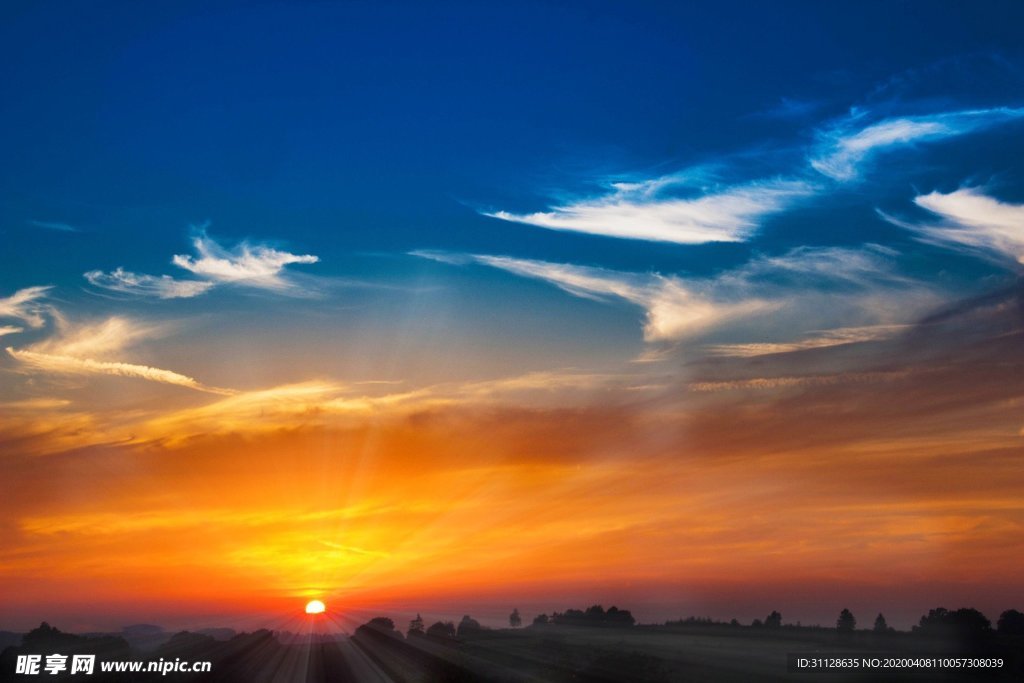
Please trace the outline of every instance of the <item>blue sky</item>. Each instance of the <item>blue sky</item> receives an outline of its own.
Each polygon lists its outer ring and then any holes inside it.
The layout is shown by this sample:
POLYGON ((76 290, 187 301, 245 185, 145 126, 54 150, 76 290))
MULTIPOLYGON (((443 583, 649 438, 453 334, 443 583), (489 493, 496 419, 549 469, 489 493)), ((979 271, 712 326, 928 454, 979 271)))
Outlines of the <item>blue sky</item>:
MULTIPOLYGON (((1016 34, 1019 4, 992 2, 967 11, 956 3, 777 3, 647 4, 189 3, 23 4, 6 7, 0 29, 2 71, 0 205, 5 340, 22 349, 118 315, 155 330, 131 359, 175 367, 214 386, 263 386, 327 376, 423 385, 569 367, 618 371, 639 359, 685 364, 752 344, 806 344, 862 328, 861 337, 888 336, 945 305, 1011 285, 1020 272, 1021 238, 1014 232, 1024 194, 1020 162, 1024 128, 1024 55, 1016 34)), ((4 389, 17 397, 35 392, 9 356, 4 389)))
MULTIPOLYGON (((988 3, 968 13, 956 5, 797 3, 502 5, 367 3, 250 3, 239 5, 26 4, 7 8, 3 24, 4 90, 0 219, 6 242, 5 289, 49 283, 87 309, 101 306, 81 275, 95 270, 187 276, 169 263, 201 225, 227 245, 248 239, 319 257, 318 265, 294 270, 366 282, 416 285, 456 276, 400 257, 408 251, 426 249, 499 255, 633 271, 706 276, 746 263, 754 254, 779 254, 799 246, 890 244, 919 256, 900 268, 952 268, 950 252, 923 247, 876 212, 911 215, 916 192, 952 191, 963 184, 990 187, 1002 201, 1020 201, 1016 116, 992 114, 954 123, 970 131, 883 146, 850 163, 839 179, 813 169, 814 156, 827 154, 828 136, 849 136, 881 121, 1020 106, 1021 52, 1014 30, 1016 3, 988 3), (730 236, 694 237, 687 245, 552 231, 488 217, 496 211, 522 215, 609 196, 611 183, 681 178, 665 195, 687 198, 782 182, 793 192, 738 220, 746 226, 730 236)), ((953 272, 976 278, 976 263, 960 263, 953 272)), ((499 274, 476 272, 475 279, 495 281, 499 274)), ((345 298, 358 306, 366 291, 345 298)))
MULTIPOLYGON (((481 404, 532 410, 631 407, 659 426, 633 436, 650 449, 685 432, 696 442, 720 429, 715 413, 780 416, 765 438, 754 419, 736 443, 792 445, 786 424, 800 424, 811 398, 858 418, 843 447, 857 449, 876 437, 898 452, 929 447, 925 434, 948 428, 948 443, 974 440, 990 449, 1020 447, 1019 393, 997 363, 1019 368, 1015 309, 1024 261, 1024 5, 1018 2, 400 3, 17 3, 0 8, 0 345, 0 401, 11 416, 0 433, 30 454, 119 443, 141 448, 196 434, 218 439, 217 419, 244 431, 263 421, 296 429, 369 410, 395 416, 481 404), (962 400, 910 415, 898 430, 873 411, 879 381, 892 389, 895 412, 953 386, 962 400)), ((991 542, 1008 553, 1024 541, 1009 532, 991 542)), ((1020 505, 999 513, 1018 524, 1020 505)), ((735 495, 757 502, 754 484, 735 495)), ((897 480, 883 467, 876 486, 897 480)))
MULTIPOLYGON (((163 4, 52 5, 44 3, 9 7, 3 24, 5 164, 0 221, 19 254, 45 243, 72 266, 66 276, 36 259, 17 259, 17 270, 38 262, 47 277, 73 283, 77 270, 120 265, 154 269, 185 244, 189 225, 210 221, 214 232, 227 238, 287 239, 296 246, 330 255, 321 269, 341 270, 341 257, 354 251, 436 248, 492 251, 662 269, 693 266, 691 252, 640 243, 568 238, 490 221, 473 209, 536 211, 563 196, 594 194, 602 182, 664 175, 711 165, 728 181, 802 173, 801 158, 817 131, 859 107, 869 121, 890 115, 925 115, 977 107, 1012 106, 1020 89, 1019 4, 989 2, 968 13, 951 3, 912 4, 714 3, 704 6, 587 4, 499 4, 249 3, 238 6, 163 4), (32 229, 32 221, 63 223, 106 237, 103 248, 32 229)), ((905 198, 916 181, 929 190, 938 180, 935 159, 970 153, 975 140, 917 154, 901 187, 860 185, 847 203, 874 191, 884 200, 905 198)), ((1000 134, 982 162, 944 169, 942 183, 989 182, 1014 162, 1000 134)), ((865 226, 814 228, 818 241, 859 241, 865 226)), ((713 267, 734 254, 711 249, 698 258, 713 267)), ((785 244, 787 229, 762 238, 767 248, 785 244)), ((868 237, 899 239, 871 224, 868 237)), ((38 280, 41 270, 27 271, 22 280, 38 280)), ((908 164, 903 154, 889 163, 908 164)))

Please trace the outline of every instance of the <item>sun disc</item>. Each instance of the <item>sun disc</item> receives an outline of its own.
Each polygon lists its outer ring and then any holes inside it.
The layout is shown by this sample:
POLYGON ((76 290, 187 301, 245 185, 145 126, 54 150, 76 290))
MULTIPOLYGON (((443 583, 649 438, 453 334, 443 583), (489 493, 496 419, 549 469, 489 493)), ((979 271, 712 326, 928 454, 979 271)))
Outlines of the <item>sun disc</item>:
POLYGON ((306 614, 321 614, 326 610, 325 605, 322 601, 318 600, 311 600, 306 604, 305 609, 306 614))

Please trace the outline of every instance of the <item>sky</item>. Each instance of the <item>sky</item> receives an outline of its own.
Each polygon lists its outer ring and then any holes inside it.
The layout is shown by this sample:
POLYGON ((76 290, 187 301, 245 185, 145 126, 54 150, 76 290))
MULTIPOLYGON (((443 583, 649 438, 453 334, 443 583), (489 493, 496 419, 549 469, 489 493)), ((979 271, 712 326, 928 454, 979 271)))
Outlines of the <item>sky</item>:
POLYGON ((933 607, 978 607, 994 621, 1003 609, 1022 608, 1024 393, 1024 64, 1020 2, 974 3, 460 3, 339 2, 149 3, 9 2, 0 9, 0 504, 0 628, 27 629, 45 619, 65 630, 114 628, 139 621, 186 626, 281 623, 315 597, 352 624, 367 615, 472 615, 498 626, 515 606, 526 614, 613 603, 649 622, 694 615, 748 621, 778 608, 785 622, 828 623, 846 606, 866 624, 879 612, 904 629, 933 607))

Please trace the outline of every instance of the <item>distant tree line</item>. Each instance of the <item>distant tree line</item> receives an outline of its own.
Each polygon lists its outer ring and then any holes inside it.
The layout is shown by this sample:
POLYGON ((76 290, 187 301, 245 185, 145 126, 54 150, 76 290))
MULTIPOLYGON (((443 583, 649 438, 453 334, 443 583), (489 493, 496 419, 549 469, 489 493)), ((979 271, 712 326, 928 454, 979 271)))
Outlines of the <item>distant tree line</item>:
MULTIPOLYGON (((550 616, 546 614, 537 615, 532 622, 533 626, 555 625, 570 626, 614 627, 628 627, 635 624, 635 619, 629 610, 625 610, 612 606, 606 610, 600 605, 594 605, 582 610, 569 608, 564 612, 553 612, 550 616)), ((412 639, 422 637, 437 640, 447 640, 475 635, 485 629, 477 620, 465 614, 458 624, 451 621, 437 621, 428 627, 421 614, 417 613, 416 617, 409 622, 405 637, 412 639)), ((402 637, 392 620, 385 617, 376 617, 358 628, 355 634, 372 639, 402 637)), ((520 612, 516 607, 509 616, 509 625, 513 628, 519 628, 523 622, 520 612)))
MULTIPOLYGON (((1024 635, 1024 613, 1014 609, 1005 610, 999 618, 995 630, 987 618, 978 610, 971 608, 950 610, 940 607, 929 611, 911 630, 919 635, 941 637, 953 635, 996 633, 1007 635, 1024 635)), ((593 605, 583 610, 570 608, 563 612, 543 613, 534 617, 531 623, 534 627, 548 626, 629 627, 637 623, 630 611, 612 606, 606 610, 600 605, 593 605)), ((409 623, 406 636, 410 638, 425 637, 441 640, 468 637, 485 630, 480 622, 466 614, 457 624, 451 621, 437 621, 428 627, 421 615, 417 614, 409 623)), ((667 627, 742 626, 736 618, 724 623, 708 617, 691 616, 664 622, 667 627)), ((390 618, 378 617, 360 627, 366 635, 390 637, 403 637, 390 618)), ((835 630, 840 633, 852 633, 857 631, 858 620, 848 608, 843 608, 836 619, 835 630)), ((772 629, 783 627, 783 617, 779 611, 773 610, 763 619, 756 618, 750 623, 750 627, 772 629)), ((870 631, 877 634, 893 633, 895 629, 889 626, 884 615, 880 612, 875 618, 870 631)), ((518 609, 514 609, 509 617, 510 628, 522 627, 523 619, 518 609)), ((799 622, 786 627, 800 627, 799 622)))
POLYGON ((606 610, 600 605, 594 605, 583 610, 569 609, 564 612, 554 612, 549 616, 545 614, 538 615, 533 621, 534 626, 542 626, 548 624, 567 626, 618 627, 627 627, 635 625, 635 619, 629 610, 623 610, 613 606, 606 610))
MULTIPOLYGON (((911 633, 933 637, 966 636, 973 634, 997 633, 1001 635, 1014 636, 1024 635, 1024 613, 1014 609, 1006 610, 1000 615, 995 630, 987 617, 975 608, 964 608, 950 610, 941 607, 931 610, 920 618, 919 623, 911 628, 911 633)), ((691 616, 664 622, 666 627, 703 627, 718 626, 741 627, 741 623, 735 618, 728 622, 716 621, 709 617, 691 616)), ((857 629, 857 619, 849 609, 843 608, 836 619, 835 630, 840 633, 854 633, 857 629)), ((754 618, 749 626, 755 628, 778 628, 783 625, 781 613, 773 610, 765 619, 754 618)), ((870 631, 877 634, 894 633, 895 629, 889 626, 884 615, 880 612, 875 618, 870 631)), ((537 619, 547 620, 546 615, 540 615, 537 619)), ((799 623, 787 625, 801 627, 799 623)))

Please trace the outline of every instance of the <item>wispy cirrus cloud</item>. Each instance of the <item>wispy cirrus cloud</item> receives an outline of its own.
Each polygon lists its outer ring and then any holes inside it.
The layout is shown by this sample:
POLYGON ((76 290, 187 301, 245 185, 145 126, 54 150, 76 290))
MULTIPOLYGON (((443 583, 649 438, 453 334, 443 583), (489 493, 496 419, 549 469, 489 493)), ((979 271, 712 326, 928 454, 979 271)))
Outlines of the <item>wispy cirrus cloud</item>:
POLYGON ((816 375, 750 378, 741 380, 710 382, 694 382, 689 384, 689 390, 702 393, 737 390, 772 390, 799 387, 892 381, 904 379, 912 373, 905 370, 843 373, 825 375, 816 375))
POLYGON ((232 248, 223 247, 204 232, 200 232, 192 240, 196 255, 175 255, 172 260, 175 265, 214 282, 237 284, 271 290, 286 290, 295 286, 282 276, 282 272, 287 265, 317 263, 320 259, 314 255, 299 255, 262 245, 243 242, 232 248))
POLYGON ((11 297, 0 298, 0 318, 14 318, 33 328, 41 327, 46 323, 43 315, 44 307, 40 302, 52 288, 51 286, 34 286, 17 290, 11 297))
POLYGON ((156 297, 161 299, 190 298, 204 293, 215 286, 215 282, 200 280, 179 280, 167 275, 157 276, 132 273, 120 267, 108 273, 97 270, 87 272, 83 275, 93 286, 122 293, 156 297))
POLYGON ((167 275, 156 276, 131 272, 119 267, 110 272, 96 270, 85 272, 84 277, 95 286, 122 293, 166 299, 196 297, 219 285, 231 285, 273 291, 279 293, 304 293, 304 289, 284 273, 286 267, 295 264, 311 264, 319 262, 319 256, 295 254, 266 245, 243 241, 231 247, 223 246, 201 229, 191 238, 195 254, 175 254, 172 259, 173 264, 200 277, 194 280, 179 280, 167 275))
POLYGON ((599 268, 490 255, 454 255, 436 252, 418 251, 414 255, 450 263, 471 262, 493 267, 521 276, 546 281, 575 296, 601 301, 619 298, 645 309, 644 339, 649 342, 681 340, 712 328, 725 320, 770 308, 770 303, 758 299, 736 302, 716 301, 680 278, 658 274, 628 273, 599 268))
POLYGON ((547 211, 524 214, 502 211, 489 212, 484 214, 501 220, 526 224, 549 229, 612 237, 683 244, 743 241, 756 231, 762 218, 785 209, 795 201, 814 192, 814 184, 800 180, 769 180, 734 186, 692 197, 672 196, 668 191, 680 184, 679 176, 664 176, 635 183, 614 183, 610 194, 594 199, 585 199, 553 207, 547 211))
POLYGON ((501 256, 460 254, 418 250, 414 255, 456 265, 477 264, 493 267, 524 277, 546 281, 575 296, 598 301, 624 300, 645 310, 644 339, 648 342, 676 342, 701 337, 727 325, 731 327, 753 317, 766 322, 755 331, 762 336, 769 328, 785 339, 762 346, 742 344, 711 346, 713 354, 754 355, 821 346, 832 346, 888 336, 896 332, 878 326, 898 324, 936 304, 937 296, 921 283, 898 273, 895 251, 874 244, 856 248, 797 248, 779 255, 760 256, 743 265, 710 278, 686 278, 656 273, 638 273, 501 256), (841 320, 848 324, 830 327, 841 320), (764 319, 769 312, 773 321, 764 319))
POLYGON ((987 127, 1024 117, 1024 108, 1000 107, 885 119, 865 125, 866 112, 856 111, 851 116, 818 133, 818 143, 809 158, 810 165, 819 172, 835 180, 850 181, 860 177, 861 167, 871 156, 887 149, 963 135, 987 127))
POLYGON ((800 247, 775 255, 761 255, 738 267, 721 273, 708 282, 707 287, 719 297, 734 302, 757 296, 776 305, 770 317, 759 317, 755 323, 737 330, 729 344, 715 343, 706 348, 713 354, 747 356, 797 351, 886 339, 900 334, 904 326, 917 320, 945 300, 949 293, 937 285, 906 274, 901 265, 901 253, 874 243, 856 247, 800 247))
POLYGON ((48 354, 27 350, 19 350, 8 346, 5 351, 15 359, 29 367, 40 371, 67 374, 95 374, 137 378, 167 384, 180 386, 204 392, 225 395, 233 394, 231 390, 207 386, 190 377, 171 371, 144 365, 112 361, 100 361, 88 358, 80 358, 64 355, 48 354))
POLYGON ((751 357, 794 352, 890 339, 909 329, 910 325, 901 324, 897 325, 879 325, 839 328, 820 331, 795 341, 783 342, 765 342, 711 345, 706 349, 714 355, 741 357, 751 357))
POLYGON ((378 421, 462 407, 467 410, 516 409, 522 405, 536 411, 540 405, 553 406, 544 400, 548 398, 561 408, 583 403, 592 392, 617 389, 629 391, 648 391, 661 387, 649 384, 637 385, 638 378, 629 375, 585 372, 569 368, 474 381, 450 382, 390 393, 366 393, 360 385, 326 380, 318 380, 232 393, 209 404, 187 408, 151 419, 146 425, 140 425, 141 433, 152 432, 174 440, 201 433, 257 433, 277 430, 282 427, 338 425, 370 419, 378 421))
POLYGON ((1015 266, 1024 265, 1024 205, 1002 202, 982 192, 979 188, 965 187, 950 193, 933 192, 914 198, 915 204, 941 217, 943 222, 936 224, 925 223, 917 224, 904 221, 882 214, 891 222, 917 233, 923 239, 929 242, 985 256, 998 261, 1012 260, 1015 266))
POLYGON ((108 375, 143 379, 155 382, 180 386, 204 392, 225 395, 235 393, 228 389, 208 386, 191 377, 170 370, 109 358, 130 347, 165 333, 166 326, 141 323, 122 317, 112 317, 96 323, 71 324, 56 312, 54 318, 57 330, 54 336, 22 349, 6 347, 7 353, 29 370, 41 372, 71 375, 108 375))
POLYGON ((53 311, 53 320, 56 331, 51 337, 33 344, 31 350, 39 352, 75 356, 91 356, 102 357, 117 353, 148 340, 163 336, 168 329, 167 325, 146 323, 120 316, 113 316, 97 322, 70 322, 59 311, 53 311))
MULTIPOLYGON (((585 197, 561 203, 539 212, 523 213, 504 210, 484 211, 484 216, 549 229, 610 237, 682 244, 745 241, 752 236, 766 217, 784 211, 799 199, 820 193, 822 187, 809 178, 806 169, 797 169, 789 176, 708 188, 706 174, 678 173, 630 182, 612 182, 606 195, 585 197)), ((821 174, 838 181, 852 181, 860 176, 862 167, 873 156, 885 150, 962 135, 1024 117, 1024 108, 998 107, 876 119, 865 110, 855 110, 849 116, 817 131, 817 141, 807 153, 808 164, 821 174)))
POLYGON ((0 407, 6 410, 29 411, 48 410, 64 408, 72 403, 67 399, 49 398, 44 397, 12 401, 8 401, 0 403, 0 407))

